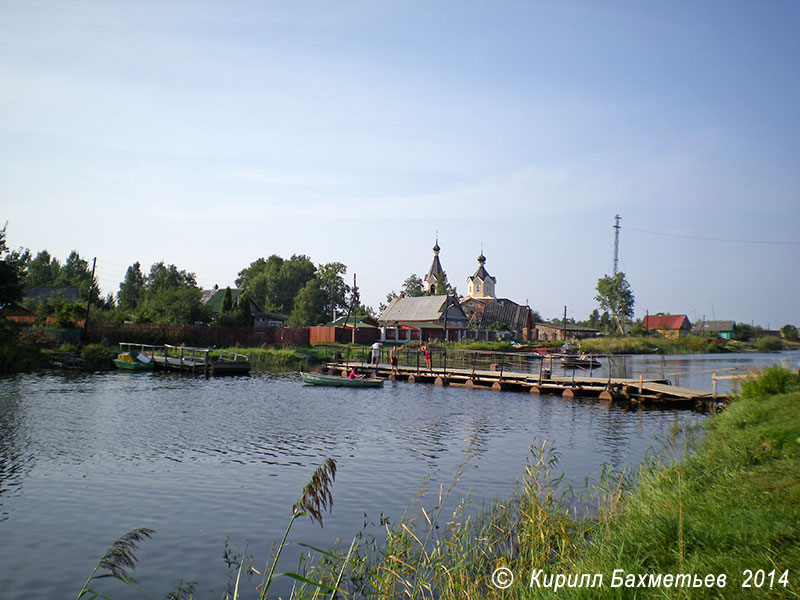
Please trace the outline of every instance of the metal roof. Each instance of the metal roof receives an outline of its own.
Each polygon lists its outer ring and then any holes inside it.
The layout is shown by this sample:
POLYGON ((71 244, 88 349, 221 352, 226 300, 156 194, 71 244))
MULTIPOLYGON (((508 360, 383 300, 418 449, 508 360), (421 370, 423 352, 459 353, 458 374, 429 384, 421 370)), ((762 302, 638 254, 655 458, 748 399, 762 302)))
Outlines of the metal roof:
POLYGON ((642 325, 645 329, 652 330, 670 330, 689 329, 691 325, 686 315, 648 315, 642 321, 642 325))
POLYGON ((729 320, 722 320, 718 321, 700 321, 695 324, 692 330, 697 333, 712 332, 724 332, 733 331, 735 326, 735 321, 729 320))
MULTIPOLYGON (((379 317, 378 322, 429 322, 441 320, 444 305, 448 295, 434 295, 432 296, 401 297, 394 300, 379 317)), ((467 320, 456 299, 452 299, 447 318, 455 320, 467 320)))

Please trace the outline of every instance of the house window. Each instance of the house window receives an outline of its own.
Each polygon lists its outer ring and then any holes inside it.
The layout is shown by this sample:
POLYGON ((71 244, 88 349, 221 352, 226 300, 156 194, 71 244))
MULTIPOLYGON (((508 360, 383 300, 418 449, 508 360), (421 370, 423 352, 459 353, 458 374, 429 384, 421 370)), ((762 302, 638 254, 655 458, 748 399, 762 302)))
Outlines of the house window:
POLYGON ((477 281, 475 283, 475 291, 476 293, 480 293, 480 283, 481 282, 477 281))

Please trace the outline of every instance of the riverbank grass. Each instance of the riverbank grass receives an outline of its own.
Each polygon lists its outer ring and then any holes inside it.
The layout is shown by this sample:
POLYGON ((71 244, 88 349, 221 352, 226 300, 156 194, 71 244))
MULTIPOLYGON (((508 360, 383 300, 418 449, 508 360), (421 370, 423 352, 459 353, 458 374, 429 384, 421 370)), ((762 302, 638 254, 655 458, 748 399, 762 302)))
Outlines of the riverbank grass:
MULTIPOLYGON (((652 466, 641 473, 637 491, 624 500, 618 519, 599 519, 588 543, 575 553, 564 553, 539 568, 548 574, 603 574, 604 588, 560 589, 558 598, 640 598, 797 598, 800 593, 800 399, 798 376, 775 366, 763 372, 759 379, 744 383, 742 395, 710 423, 707 436, 700 446, 682 465, 652 466), (688 573, 700 577, 715 576, 715 585, 686 588, 662 584, 654 587, 610 587, 615 571, 624 581, 629 575, 653 577, 688 573), (717 584, 723 574, 727 583, 723 589, 717 584)), ((514 597, 552 597, 553 589, 520 587, 514 597)))

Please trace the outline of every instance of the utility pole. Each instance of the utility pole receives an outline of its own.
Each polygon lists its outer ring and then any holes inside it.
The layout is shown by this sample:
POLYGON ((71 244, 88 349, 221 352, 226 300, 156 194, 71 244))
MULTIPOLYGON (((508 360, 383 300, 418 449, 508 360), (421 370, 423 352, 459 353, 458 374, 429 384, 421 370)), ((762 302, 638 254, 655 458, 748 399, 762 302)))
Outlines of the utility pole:
POLYGON ((354 320, 352 332, 352 336, 351 343, 354 344, 356 343, 356 327, 355 304, 357 291, 356 278, 356 273, 354 273, 353 278, 353 295, 351 305, 351 311, 353 314, 354 320))
POLYGON ((354 273, 353 277, 353 281, 352 296, 351 303, 348 309, 341 333, 341 336, 337 336, 338 340, 343 342, 345 331, 349 322, 349 318, 352 312, 354 316, 354 324, 351 336, 351 343, 355 344, 355 323, 356 321, 354 313, 355 303, 357 290, 356 285, 356 274, 354 273))
POLYGON ((615 231, 614 252, 613 265, 613 275, 616 276, 618 272, 619 246, 619 232, 621 228, 620 223, 621 218, 619 215, 615 215, 615 223, 614 227, 615 231))

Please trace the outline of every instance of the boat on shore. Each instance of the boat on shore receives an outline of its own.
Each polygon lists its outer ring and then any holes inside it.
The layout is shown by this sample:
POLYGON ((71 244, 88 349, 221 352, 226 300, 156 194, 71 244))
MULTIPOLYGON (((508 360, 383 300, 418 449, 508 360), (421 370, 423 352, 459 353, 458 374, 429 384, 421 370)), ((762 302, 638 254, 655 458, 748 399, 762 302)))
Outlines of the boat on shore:
POLYGON ((303 383, 312 385, 362 388, 379 387, 383 387, 383 380, 375 378, 357 378, 351 379, 347 377, 320 373, 300 372, 303 383))
POLYGON ((118 370, 133 372, 142 372, 153 371, 155 363, 151 358, 144 353, 135 354, 132 352, 120 352, 117 357, 113 361, 118 370))

